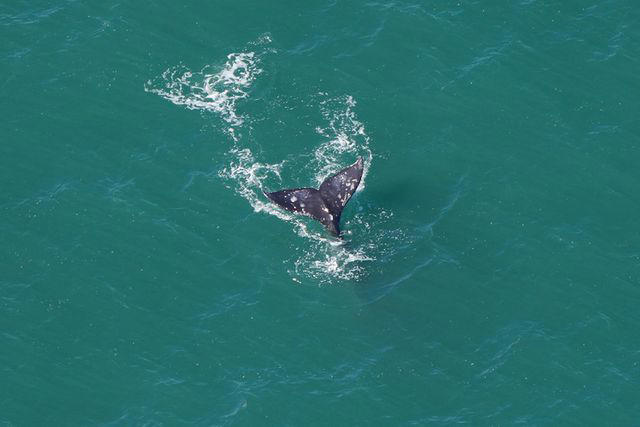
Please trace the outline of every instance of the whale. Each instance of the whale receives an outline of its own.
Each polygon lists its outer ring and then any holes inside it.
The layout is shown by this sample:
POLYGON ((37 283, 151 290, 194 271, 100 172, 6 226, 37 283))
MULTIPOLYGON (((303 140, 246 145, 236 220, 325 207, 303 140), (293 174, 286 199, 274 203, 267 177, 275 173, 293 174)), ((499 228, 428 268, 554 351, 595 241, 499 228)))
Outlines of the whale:
POLYGON ((280 207, 288 211, 308 216, 318 221, 334 236, 341 237, 340 222, 342 211, 357 189, 361 181, 363 173, 363 158, 358 158, 356 162, 324 180, 318 188, 301 188, 287 189, 271 192, 264 192, 265 196, 280 207))

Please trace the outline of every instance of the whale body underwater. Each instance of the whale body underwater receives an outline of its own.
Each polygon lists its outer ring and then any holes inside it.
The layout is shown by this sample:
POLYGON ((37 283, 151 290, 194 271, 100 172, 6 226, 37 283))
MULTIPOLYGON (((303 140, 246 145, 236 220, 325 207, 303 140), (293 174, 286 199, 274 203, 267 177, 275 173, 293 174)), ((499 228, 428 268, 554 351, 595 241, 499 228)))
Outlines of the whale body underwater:
POLYGON ((359 158, 354 164, 325 179, 318 189, 312 188, 304 188, 288 189, 272 192, 263 192, 267 197, 276 204, 286 210, 308 216, 322 223, 332 235, 340 237, 340 229, 339 225, 342 211, 360 184, 363 173, 363 159, 359 158))

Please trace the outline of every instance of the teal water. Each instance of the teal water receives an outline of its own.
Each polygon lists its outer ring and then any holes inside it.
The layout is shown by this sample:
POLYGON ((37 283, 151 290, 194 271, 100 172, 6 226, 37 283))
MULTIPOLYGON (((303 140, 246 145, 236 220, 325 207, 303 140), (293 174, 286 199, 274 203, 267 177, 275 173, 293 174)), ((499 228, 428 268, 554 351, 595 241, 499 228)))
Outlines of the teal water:
POLYGON ((640 12, 632 1, 429 2, 425 1, 139 2, 13 1, 0 5, 0 114, 2 126, 0 154, 0 424, 5 425, 501 425, 638 425, 640 418, 640 153, 640 12), (261 190, 313 185, 361 155, 367 163, 363 185, 342 214, 347 243, 338 245, 315 223, 277 210, 266 202, 261 190))

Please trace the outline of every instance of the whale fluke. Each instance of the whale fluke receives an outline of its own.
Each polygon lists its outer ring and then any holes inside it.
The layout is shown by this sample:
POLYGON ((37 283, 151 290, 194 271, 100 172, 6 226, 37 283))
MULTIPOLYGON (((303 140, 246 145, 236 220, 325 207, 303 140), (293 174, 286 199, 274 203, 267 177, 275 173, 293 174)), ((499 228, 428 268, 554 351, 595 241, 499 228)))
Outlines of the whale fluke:
POLYGON ((363 161, 360 157, 354 164, 325 179, 318 189, 310 188, 287 189, 274 192, 264 192, 269 199, 284 209, 309 216, 317 220, 325 226, 330 233, 336 236, 340 236, 339 224, 342 211, 360 184, 363 172, 363 161))

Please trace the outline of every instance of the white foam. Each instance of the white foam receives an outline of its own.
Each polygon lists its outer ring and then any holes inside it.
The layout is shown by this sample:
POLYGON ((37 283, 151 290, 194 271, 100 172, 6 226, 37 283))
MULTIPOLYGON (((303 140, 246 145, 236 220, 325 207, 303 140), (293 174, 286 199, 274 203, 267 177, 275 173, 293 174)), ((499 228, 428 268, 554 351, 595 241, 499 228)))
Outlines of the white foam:
POLYGON ((264 189, 263 182, 270 177, 280 179, 280 171, 285 162, 275 164, 261 163, 256 161, 250 149, 246 148, 242 149, 234 148, 228 152, 234 159, 219 173, 220 177, 233 183, 234 190, 249 202, 255 212, 263 212, 277 217, 293 224, 299 236, 309 238, 316 241, 333 242, 329 238, 319 233, 310 231, 304 218, 300 216, 281 209, 266 199, 263 193, 264 189))
MULTIPOLYGON (((223 67, 214 72, 215 67, 207 66, 198 72, 193 72, 183 66, 171 67, 163 72, 159 82, 150 80, 145 84, 145 91, 157 94, 177 105, 180 105, 192 110, 212 111, 219 114, 221 118, 233 126, 241 126, 245 119, 235 111, 238 100, 249 97, 247 90, 255 79, 262 71, 257 65, 258 61, 254 52, 230 53, 223 67)), ((234 130, 232 126, 228 131, 234 137, 234 130)))
POLYGON ((331 251, 322 251, 319 255, 318 251, 312 250, 305 251, 305 254, 294 262, 295 270, 295 274, 311 277, 319 282, 319 284, 329 284, 333 282, 333 279, 346 280, 356 280, 361 277, 365 270, 362 263, 366 261, 372 261, 375 259, 367 255, 361 250, 350 250, 343 247, 331 248, 331 251))
POLYGON ((350 95, 342 97, 326 99, 320 102, 322 115, 328 123, 326 127, 316 127, 316 132, 327 139, 313 152, 318 171, 315 176, 315 180, 319 186, 327 177, 345 167, 344 159, 352 161, 357 157, 364 157, 364 170, 360 185, 356 192, 362 191, 365 187, 366 176, 372 161, 372 153, 370 149, 370 139, 366 133, 363 123, 359 121, 353 109, 357 102, 350 95))

